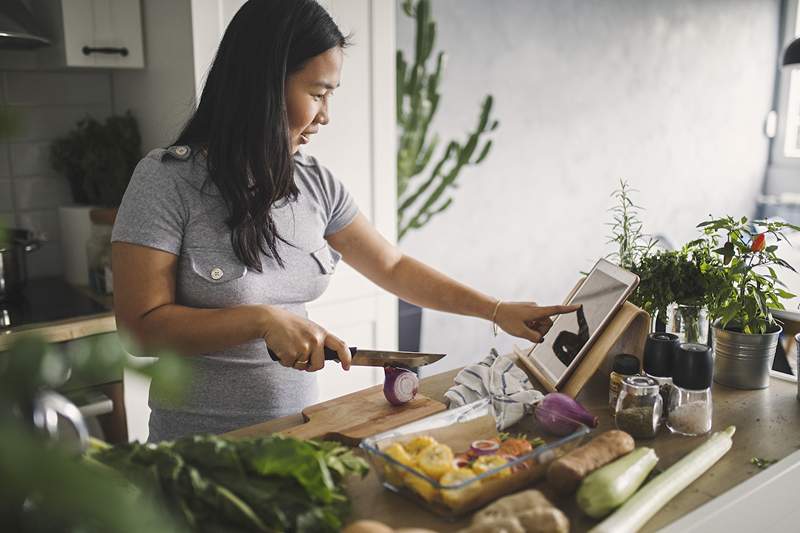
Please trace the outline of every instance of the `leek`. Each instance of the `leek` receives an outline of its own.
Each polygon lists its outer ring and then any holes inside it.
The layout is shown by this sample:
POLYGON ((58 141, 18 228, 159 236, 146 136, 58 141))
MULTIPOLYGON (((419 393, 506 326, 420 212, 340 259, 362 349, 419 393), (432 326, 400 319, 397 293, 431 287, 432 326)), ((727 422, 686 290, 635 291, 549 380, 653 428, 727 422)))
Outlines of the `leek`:
POLYGON ((675 496, 704 473, 724 455, 732 447, 732 437, 735 431, 735 426, 730 426, 724 430, 716 433, 705 442, 647 484, 609 517, 592 529, 589 533, 621 533, 637 531, 675 496))

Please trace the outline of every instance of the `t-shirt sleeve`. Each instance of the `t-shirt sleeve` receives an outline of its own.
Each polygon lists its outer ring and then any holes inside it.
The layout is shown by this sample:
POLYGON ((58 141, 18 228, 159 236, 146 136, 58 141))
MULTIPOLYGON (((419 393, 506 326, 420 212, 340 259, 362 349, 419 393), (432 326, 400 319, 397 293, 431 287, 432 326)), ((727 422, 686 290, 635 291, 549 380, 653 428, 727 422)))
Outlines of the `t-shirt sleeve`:
POLYGON ((327 236, 337 232, 352 222, 358 213, 358 208, 352 196, 341 181, 336 178, 328 169, 319 164, 320 175, 324 193, 328 219, 324 235, 327 236))
POLYGON ((112 242, 123 242, 146 246, 178 255, 182 244, 186 214, 184 203, 179 192, 176 178, 170 175, 164 164, 154 158, 146 157, 140 161, 134 171, 119 208, 111 237, 112 242))

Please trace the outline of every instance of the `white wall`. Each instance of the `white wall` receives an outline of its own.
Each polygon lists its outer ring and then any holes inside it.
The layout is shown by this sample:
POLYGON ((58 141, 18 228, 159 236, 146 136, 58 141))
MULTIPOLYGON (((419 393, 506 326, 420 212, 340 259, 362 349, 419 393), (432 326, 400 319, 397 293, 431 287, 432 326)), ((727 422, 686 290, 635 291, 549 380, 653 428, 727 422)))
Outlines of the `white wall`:
MULTIPOLYGON (((640 191, 636 200, 647 209, 644 218, 648 232, 666 234, 675 242, 684 242, 694 235, 694 226, 709 214, 750 215, 763 178, 768 146, 761 124, 770 107, 775 70, 779 7, 778 0, 609 0, 601 3, 576 0, 435 0, 432 11, 438 23, 437 47, 449 53, 441 106, 434 127, 445 137, 462 136, 476 121, 479 102, 487 92, 495 96, 499 126, 492 154, 480 167, 463 172, 452 207, 420 231, 408 235, 401 244, 405 251, 488 293, 504 299, 535 300, 543 304, 560 301, 579 274, 609 250, 606 243, 609 195, 623 177, 640 191)), ((436 371, 482 357, 492 345, 507 351, 514 341, 506 335, 494 339, 486 322, 426 311, 423 320, 422 350, 450 353, 436 371)), ((412 46, 413 22, 398 9, 398 45, 408 51, 412 46)))
POLYGON ((144 35, 145 69, 112 71, 114 113, 122 113, 130 109, 139 121, 142 138, 142 146, 144 154, 153 148, 166 146, 173 141, 192 112, 194 103, 194 73, 190 0, 142 0, 142 26, 144 35))

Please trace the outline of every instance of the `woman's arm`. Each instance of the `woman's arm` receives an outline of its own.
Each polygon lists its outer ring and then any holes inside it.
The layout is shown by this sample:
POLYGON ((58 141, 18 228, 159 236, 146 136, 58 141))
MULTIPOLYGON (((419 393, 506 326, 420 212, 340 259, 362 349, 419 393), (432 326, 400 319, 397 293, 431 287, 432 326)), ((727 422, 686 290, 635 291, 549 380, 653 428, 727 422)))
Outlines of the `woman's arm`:
POLYGON ((310 359, 308 370, 318 370, 324 363, 323 347, 328 346, 338 352, 345 368, 349 367, 349 353, 345 343, 312 322, 274 306, 258 305, 244 305, 220 309, 203 309, 175 304, 175 282, 178 257, 172 254, 144 246, 115 242, 112 246, 112 260, 114 272, 114 309, 118 327, 127 343, 126 349, 137 355, 150 355, 166 349, 186 356, 217 351, 257 339, 266 339, 284 366, 293 366, 297 360, 310 359))
POLYGON ((363 214, 359 213, 353 222, 340 231, 327 237, 328 242, 342 255, 344 260, 373 282, 408 302, 427 308, 490 320, 496 311, 495 322, 508 333, 539 343, 552 323, 549 316, 575 311, 578 306, 555 306, 541 307, 532 302, 504 302, 496 309, 498 300, 454 280, 440 272, 411 257, 405 255, 374 229, 363 214))

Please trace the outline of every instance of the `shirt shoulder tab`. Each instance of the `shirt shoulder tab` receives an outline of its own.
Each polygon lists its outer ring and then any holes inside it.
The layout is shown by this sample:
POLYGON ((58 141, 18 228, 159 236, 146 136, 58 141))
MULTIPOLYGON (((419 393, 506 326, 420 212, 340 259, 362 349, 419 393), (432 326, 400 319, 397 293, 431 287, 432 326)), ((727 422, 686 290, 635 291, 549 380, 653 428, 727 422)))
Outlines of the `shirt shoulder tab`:
POLYGON ((174 145, 167 148, 164 152, 162 156, 162 160, 166 157, 170 157, 174 159, 185 161, 191 157, 191 147, 184 145, 174 145))

